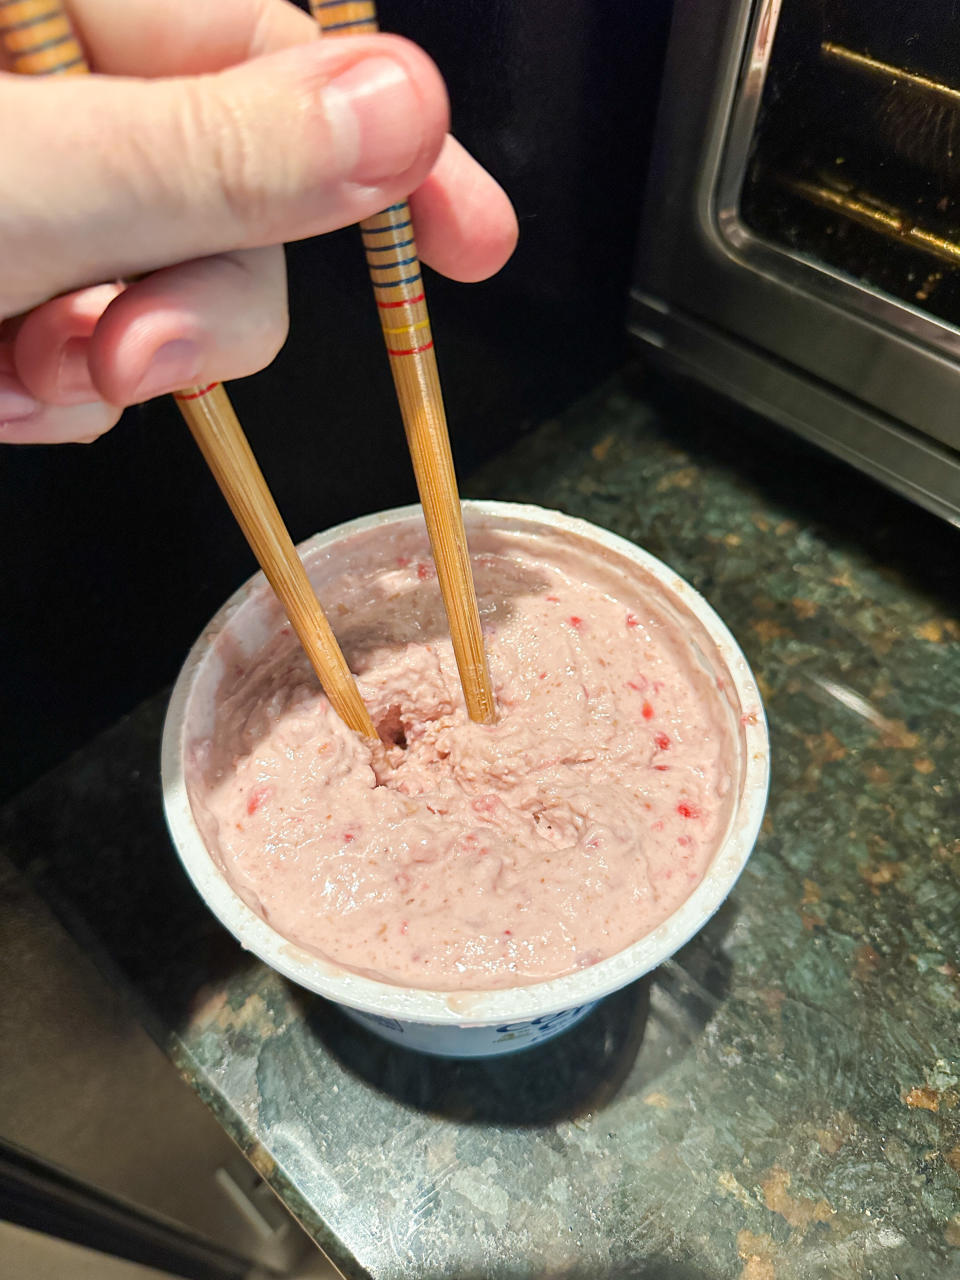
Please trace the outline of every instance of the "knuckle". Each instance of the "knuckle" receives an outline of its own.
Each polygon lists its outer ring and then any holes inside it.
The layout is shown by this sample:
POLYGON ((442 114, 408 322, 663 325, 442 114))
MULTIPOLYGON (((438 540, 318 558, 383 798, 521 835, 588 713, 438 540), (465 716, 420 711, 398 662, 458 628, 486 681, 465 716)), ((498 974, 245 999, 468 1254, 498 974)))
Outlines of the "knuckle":
POLYGON ((75 443, 86 445, 95 443, 119 422, 120 412, 116 413, 106 416, 98 423, 94 429, 83 435, 79 435, 74 438, 75 443))
POLYGON ((288 317, 285 307, 280 310, 254 308, 246 338, 245 346, 250 360, 259 369, 272 362, 285 343, 288 332, 288 317))
POLYGON ((275 314, 265 315, 257 337, 258 348, 264 363, 270 363, 280 351, 286 341, 289 327, 287 311, 285 307, 281 314, 275 314))
POLYGON ((237 349, 245 363, 256 369, 263 368, 274 359, 286 341, 288 326, 286 314, 279 314, 252 306, 247 316, 243 334, 238 344, 237 349))
POLYGON ((228 256, 227 262, 239 278, 235 283, 235 291, 242 304, 237 311, 239 332, 236 337, 257 358, 266 364, 277 354, 287 337, 289 322, 284 258, 282 249, 278 248, 228 256))
POLYGON ((188 136, 188 154, 197 154, 213 180, 210 185, 212 198, 221 202, 222 208, 218 210, 242 228, 258 227, 268 220, 273 190, 267 149, 261 144, 250 107, 233 93, 220 91, 220 77, 211 77, 194 82, 186 82, 182 101, 183 127, 188 136))
POLYGON ((286 341, 289 323, 282 249, 259 249, 222 255, 217 261, 210 282, 216 293, 215 313, 222 315, 225 300, 229 308, 229 319, 224 323, 222 318, 214 328, 218 349, 217 363, 225 365, 216 375, 223 378, 248 376, 270 364, 286 341))

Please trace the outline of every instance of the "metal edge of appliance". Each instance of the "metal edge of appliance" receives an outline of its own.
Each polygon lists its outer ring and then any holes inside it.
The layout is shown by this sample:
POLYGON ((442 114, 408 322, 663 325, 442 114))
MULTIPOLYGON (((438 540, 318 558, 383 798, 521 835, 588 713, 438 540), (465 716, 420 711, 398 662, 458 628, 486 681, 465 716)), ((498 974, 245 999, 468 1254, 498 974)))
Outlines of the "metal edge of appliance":
POLYGON ((81 943, 53 913, 28 876, 0 852, 0 1043, 4 1051, 0 1076, 0 1220, 177 1275, 232 1280, 242 1277, 301 1274, 294 1269, 311 1265, 310 1275, 334 1277, 318 1248, 144 1029, 111 961, 89 936, 81 943))
POLYGON ((756 413, 794 431, 859 468, 952 523, 960 526, 960 466, 947 453, 854 401, 788 367, 688 315, 675 314, 663 308, 657 300, 634 293, 631 331, 669 371, 691 378, 756 413))
POLYGON ((630 311, 630 330, 657 363, 696 379, 834 452, 958 526, 960 517, 960 331, 828 267, 760 240, 739 219, 737 203, 782 0, 741 1, 723 13, 708 0, 690 0, 675 16, 670 37, 630 311))

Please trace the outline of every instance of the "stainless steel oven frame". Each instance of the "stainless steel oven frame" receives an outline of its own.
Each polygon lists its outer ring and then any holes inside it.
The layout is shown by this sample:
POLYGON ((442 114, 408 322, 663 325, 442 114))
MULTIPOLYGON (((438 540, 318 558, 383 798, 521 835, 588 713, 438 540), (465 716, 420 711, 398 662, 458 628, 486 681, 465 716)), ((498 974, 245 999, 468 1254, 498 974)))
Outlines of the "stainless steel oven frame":
POLYGON ((761 239, 740 219, 739 200, 779 16, 786 0, 684 0, 674 10, 630 311, 630 330, 657 362, 694 378, 832 451, 960 526, 960 330, 829 266, 761 239))

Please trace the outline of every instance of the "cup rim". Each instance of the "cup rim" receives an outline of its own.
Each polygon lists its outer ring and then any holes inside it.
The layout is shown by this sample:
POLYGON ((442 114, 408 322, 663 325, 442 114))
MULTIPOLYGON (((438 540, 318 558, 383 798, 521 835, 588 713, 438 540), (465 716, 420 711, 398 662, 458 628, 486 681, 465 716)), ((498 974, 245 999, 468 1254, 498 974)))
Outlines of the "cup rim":
MULTIPOLYGON (((231 595, 194 643, 175 683, 164 720, 161 749, 161 775, 164 813, 174 846, 190 880, 211 911, 244 947, 284 976, 319 995, 362 1012, 386 1018, 439 1026, 479 1026, 524 1022, 596 1001, 656 968, 699 932, 729 895, 753 849, 765 812, 770 776, 768 727, 756 681, 738 644, 717 613, 693 587, 661 561, 632 542, 587 521, 532 504, 464 500, 464 516, 564 531, 607 549, 641 567, 699 620, 723 659, 743 711, 744 769, 740 798, 729 832, 695 891, 653 931, 607 959, 562 977, 496 990, 441 991, 401 986, 352 972, 314 954, 283 937, 245 903, 215 863, 196 824, 188 795, 184 767, 185 712, 200 668, 221 633, 251 594, 267 584, 259 571, 231 595)), ((423 518, 419 504, 378 512, 339 524, 302 542, 297 549, 303 557, 354 535, 392 523, 423 518)))

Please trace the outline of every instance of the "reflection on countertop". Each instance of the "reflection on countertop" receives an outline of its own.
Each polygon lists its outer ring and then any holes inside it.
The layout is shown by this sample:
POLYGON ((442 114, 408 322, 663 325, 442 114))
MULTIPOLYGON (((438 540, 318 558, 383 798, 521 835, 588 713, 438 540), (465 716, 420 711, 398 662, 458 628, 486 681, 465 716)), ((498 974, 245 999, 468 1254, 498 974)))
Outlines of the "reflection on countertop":
POLYGON ((263 1175, 348 1276, 409 1277, 711 1280, 843 1276, 928 1278, 960 1273, 960 807, 960 534, 772 428, 727 418, 714 407, 625 376, 526 439, 465 486, 470 495, 535 502, 590 519, 640 543, 694 582, 731 626, 759 677, 773 731, 773 781, 769 811, 757 850, 728 904, 687 948, 649 978, 609 999, 568 1035, 511 1059, 459 1063, 428 1059, 386 1045, 241 952, 194 897, 163 830, 157 774, 161 695, 21 796, 0 815, 0 848, 20 865, 112 977, 135 991, 146 1024, 263 1175))

